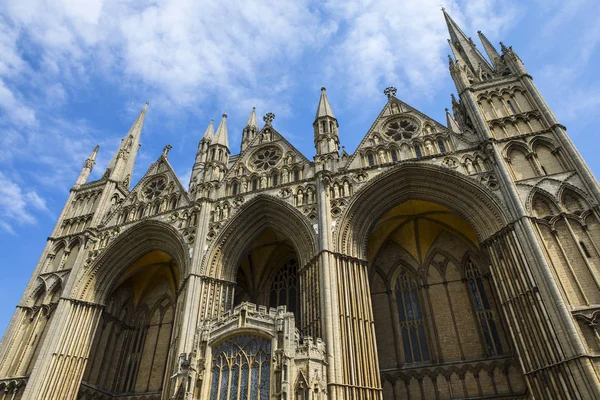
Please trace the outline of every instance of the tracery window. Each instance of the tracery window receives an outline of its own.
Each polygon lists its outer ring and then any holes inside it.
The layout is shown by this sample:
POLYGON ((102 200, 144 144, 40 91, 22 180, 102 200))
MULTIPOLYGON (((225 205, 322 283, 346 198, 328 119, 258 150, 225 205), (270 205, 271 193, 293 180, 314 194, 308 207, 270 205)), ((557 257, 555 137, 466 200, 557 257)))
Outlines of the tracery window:
POLYGON ((278 163, 281 158, 281 152, 277 148, 273 147, 269 147, 256 153, 254 156, 253 163, 255 170, 266 170, 274 166, 278 163))
POLYGON ((270 373, 271 339, 253 335, 240 335, 224 341, 213 348, 213 360, 211 384, 210 399, 225 400, 257 399, 268 400, 270 389, 270 373))
POLYGON ((276 307, 280 305, 286 305, 289 312, 293 312, 298 319, 300 315, 298 308, 299 303, 298 300, 297 269, 297 263, 295 259, 291 259, 291 260, 282 265, 277 273, 271 286, 270 299, 270 307, 276 307))
POLYGON ((494 318, 494 314, 489 303, 479 268, 469 258, 466 263, 465 270, 468 285, 470 290, 478 321, 480 325, 488 354, 489 355, 503 354, 503 350, 494 318))
POLYGON ((164 179, 160 178, 150 182, 146 187, 144 191, 144 193, 148 199, 152 200, 160 195, 166 187, 166 184, 164 179))
POLYGON ((430 357, 425 332, 425 327, 418 294, 418 287, 415 278, 405 271, 402 271, 396 283, 395 289, 397 306, 400 324, 400 330, 404 354, 405 363, 428 361, 430 357))
POLYGON ((417 127, 412 121, 405 119, 393 121, 387 126, 385 133, 392 139, 398 141, 404 139, 409 139, 413 137, 417 130, 417 127))

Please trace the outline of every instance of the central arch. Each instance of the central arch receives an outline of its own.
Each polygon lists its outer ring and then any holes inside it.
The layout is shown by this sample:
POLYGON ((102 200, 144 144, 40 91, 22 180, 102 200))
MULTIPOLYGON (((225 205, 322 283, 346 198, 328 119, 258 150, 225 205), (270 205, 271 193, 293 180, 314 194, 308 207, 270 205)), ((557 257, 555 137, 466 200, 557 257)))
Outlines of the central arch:
POLYGON ((270 229, 282 235, 290 242, 298 256, 298 262, 301 267, 307 264, 317 252, 317 240, 315 231, 308 220, 296 209, 289 204, 272 196, 266 195, 259 195, 241 207, 237 214, 223 227, 221 233, 216 237, 212 247, 207 254, 205 268, 206 275, 231 282, 235 282, 238 267, 242 258, 249 250, 250 245, 261 233, 270 229))

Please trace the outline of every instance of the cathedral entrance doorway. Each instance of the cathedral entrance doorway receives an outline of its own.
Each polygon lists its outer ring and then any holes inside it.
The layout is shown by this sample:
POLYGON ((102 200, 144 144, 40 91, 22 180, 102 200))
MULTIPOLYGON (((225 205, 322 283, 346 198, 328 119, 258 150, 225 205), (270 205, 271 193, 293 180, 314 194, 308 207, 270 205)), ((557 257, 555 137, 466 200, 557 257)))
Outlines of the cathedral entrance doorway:
POLYGON ((274 307, 285 305, 288 311, 294 313, 297 326, 301 326, 299 307, 300 301, 298 274, 298 257, 291 242, 284 235, 268 227, 254 239, 241 259, 237 270, 234 306, 246 301, 259 305, 274 307))
POLYGON ((109 298, 94 337, 94 341, 78 398, 103 398, 101 393, 137 395, 144 394, 149 399, 160 399, 164 387, 170 347, 179 279, 179 268, 169 255, 161 251, 151 251, 130 265, 117 281, 116 286, 109 298))

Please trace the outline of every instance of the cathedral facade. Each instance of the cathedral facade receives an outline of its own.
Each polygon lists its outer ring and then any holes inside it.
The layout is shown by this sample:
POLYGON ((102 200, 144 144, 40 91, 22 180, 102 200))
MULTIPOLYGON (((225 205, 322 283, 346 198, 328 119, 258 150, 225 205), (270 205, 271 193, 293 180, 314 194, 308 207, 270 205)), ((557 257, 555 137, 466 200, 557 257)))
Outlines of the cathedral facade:
POLYGON ((600 270, 600 186, 537 89, 515 50, 502 44, 500 52, 479 32, 486 58, 444 10, 452 52, 448 69, 458 91, 442 125, 397 98, 395 88, 386 89, 387 102, 353 155, 340 148, 342 133, 323 87, 313 125, 316 153, 311 161, 298 151, 277 130, 273 114, 266 114, 261 128, 254 109, 243 131, 240 153, 231 155, 225 114, 216 129, 211 121, 199 144, 187 190, 168 163, 169 146, 134 187, 130 183, 147 105, 122 141, 101 179, 88 181, 99 148, 87 158, 0 345, 0 400, 95 400, 224 399, 338 400, 465 399, 600 399, 600 270))

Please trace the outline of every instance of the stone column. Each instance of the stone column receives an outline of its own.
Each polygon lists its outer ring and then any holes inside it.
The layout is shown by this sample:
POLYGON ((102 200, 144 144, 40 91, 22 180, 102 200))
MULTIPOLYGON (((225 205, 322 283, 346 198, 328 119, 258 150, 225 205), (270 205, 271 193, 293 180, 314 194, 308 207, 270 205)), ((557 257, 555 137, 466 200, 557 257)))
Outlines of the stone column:
POLYGON ((59 303, 41 352, 37 360, 22 398, 24 400, 75 400, 88 359, 95 332, 104 307, 98 304, 63 298, 59 303))

